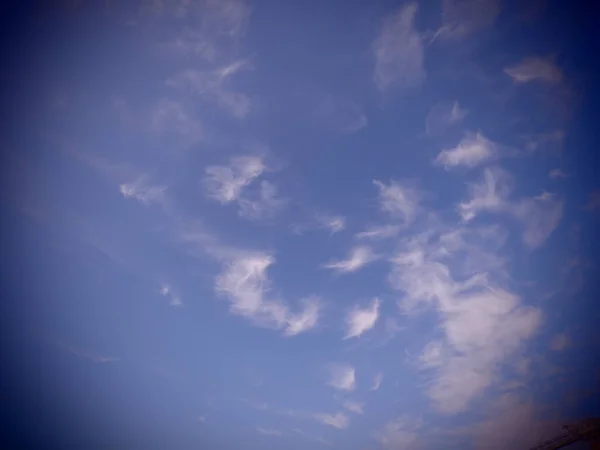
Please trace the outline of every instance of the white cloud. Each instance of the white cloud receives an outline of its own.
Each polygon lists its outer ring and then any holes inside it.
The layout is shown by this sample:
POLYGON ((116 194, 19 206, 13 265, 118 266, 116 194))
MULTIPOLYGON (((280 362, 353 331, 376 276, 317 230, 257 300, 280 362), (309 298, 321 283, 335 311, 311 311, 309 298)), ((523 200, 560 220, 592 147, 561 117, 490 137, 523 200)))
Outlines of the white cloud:
POLYGON ((263 180, 260 185, 260 188, 258 198, 251 198, 245 197, 239 198, 238 202, 240 207, 239 214, 243 217, 252 220, 256 220, 272 218, 279 210, 285 206, 286 201, 278 196, 277 188, 273 183, 263 180))
POLYGON ((444 0, 442 4, 443 8, 443 24, 436 33, 434 39, 438 38, 443 39, 460 39, 490 26, 493 24, 501 9, 501 4, 500 0, 444 0))
POLYGON ((164 282, 161 286, 160 290, 160 294, 165 297, 169 298, 169 302, 170 306, 182 306, 183 303, 182 303, 181 299, 178 294, 174 293, 170 285, 164 282))
POLYGON ((471 200, 459 204, 458 209, 464 221, 471 221, 480 211, 497 212, 504 212, 516 218, 521 222, 523 229, 522 241, 531 248, 539 247, 550 235, 558 225, 562 217, 564 204, 563 200, 556 195, 545 193, 537 197, 520 199, 514 201, 508 200, 513 187, 512 177, 505 171, 498 168, 484 170, 484 179, 476 184, 470 186, 471 200))
POLYGON ((561 351, 567 348, 570 344, 570 340, 567 334, 563 333, 562 333, 555 335, 550 344, 550 348, 554 351, 561 351))
POLYGON ((322 413, 318 413, 313 416, 315 420, 327 425, 340 429, 344 429, 348 427, 349 423, 349 418, 343 413, 330 414, 322 413))
POLYGON ((374 179, 373 183, 380 189, 379 197, 380 209, 385 212, 389 213, 393 216, 402 218, 405 224, 410 224, 419 210, 419 193, 413 188, 393 180, 387 185, 380 181, 374 179))
POLYGON ((303 309, 298 313, 293 313, 283 301, 266 297, 270 290, 271 283, 267 275, 267 270, 275 261, 272 256, 260 253, 246 253, 240 252, 230 260, 226 269, 217 279, 215 288, 218 293, 227 296, 230 302, 230 309, 232 313, 247 318, 257 325, 275 329, 281 329, 286 336, 293 336, 309 330, 315 327, 318 321, 320 308, 318 300, 314 298, 307 299, 302 302, 303 309))
POLYGON ((238 200, 243 190, 265 171, 266 167, 263 162, 263 158, 259 156, 240 156, 231 158, 229 166, 210 166, 205 169, 206 174, 205 185, 207 192, 209 196, 224 204, 238 200))
POLYGON ((495 369, 505 358, 518 351, 523 341, 529 339, 537 329, 541 320, 540 310, 521 305, 519 297, 492 281, 498 278, 486 273, 477 273, 462 281, 457 281, 446 264, 442 262, 458 250, 448 246, 444 252, 439 251, 444 244, 434 238, 412 238, 405 241, 402 249, 393 260, 395 267, 388 278, 392 287, 404 293, 400 306, 406 312, 410 313, 418 307, 435 309, 441 320, 439 327, 443 334, 443 340, 426 345, 420 360, 424 367, 433 371, 434 376, 426 392, 441 413, 453 413, 463 411, 494 382, 496 374, 495 369))
POLYGON ((380 226, 373 226, 364 231, 357 233, 356 236, 359 239, 366 239, 381 240, 391 238, 397 236, 401 230, 401 227, 396 225, 382 225, 380 226))
POLYGON ((472 168, 492 159, 497 155, 497 145, 479 133, 467 133, 465 136, 455 148, 444 150, 438 154, 435 163, 442 165, 447 169, 459 166, 464 166, 472 168))
POLYGON ((356 414, 362 414, 364 413, 363 406, 365 406, 361 403, 349 401, 345 401, 343 405, 345 409, 356 414))
POLYGON ((165 196, 166 186, 153 186, 148 184, 148 177, 144 176, 140 176, 133 182, 121 184, 120 189, 121 194, 126 198, 134 198, 145 205, 156 204, 164 205, 166 202, 166 194, 165 196))
POLYGON ((383 379, 383 374, 381 373, 379 373, 375 376, 371 390, 375 391, 379 389, 382 383, 383 379))
POLYGON ((366 266, 379 258, 379 256, 374 253, 370 247, 366 246, 356 246, 351 250, 347 259, 338 261, 333 261, 324 265, 325 268, 334 270, 343 273, 349 273, 354 272, 366 266))
POLYGON ((344 217, 340 216, 335 216, 323 215, 318 217, 318 221, 321 227, 329 230, 331 234, 334 234, 341 231, 345 229, 346 225, 346 221, 344 217))
POLYGON ((550 84, 557 84, 561 82, 562 78, 562 70, 556 66, 552 58, 530 57, 525 59, 518 64, 505 69, 504 72, 512 78, 515 83, 519 84, 523 84, 535 81, 544 82, 550 84))
POLYGON ((242 70, 248 67, 249 63, 245 60, 240 60, 217 69, 208 71, 202 70, 188 69, 169 78, 165 81, 167 86, 185 90, 198 95, 202 96, 215 103, 221 108, 229 112, 235 117, 241 118, 246 116, 250 112, 251 104, 250 99, 245 94, 232 91, 228 86, 231 77, 242 70))
POLYGON ((329 367, 330 377, 328 385, 334 388, 339 390, 350 391, 354 390, 356 381, 355 373, 355 369, 351 366, 346 364, 334 364, 329 367))
POLYGON ((571 175, 565 172, 561 169, 554 169, 549 172, 549 177, 553 179, 567 178, 571 175))
POLYGON ((364 333, 374 327, 379 316, 379 311, 380 303, 379 299, 376 298, 372 300, 369 306, 363 309, 356 307, 350 310, 346 319, 348 329, 344 339, 361 336, 364 333))
POLYGON ((382 430, 377 434, 377 438, 384 448, 392 450, 400 449, 409 450, 417 448, 419 441, 419 436, 418 432, 420 425, 418 422, 412 421, 405 417, 400 417, 387 423, 382 430))
POLYGON ((415 18, 418 8, 416 3, 408 3, 393 15, 385 19, 379 35, 373 45, 375 60, 374 83, 380 91, 385 91, 394 87, 400 87, 407 88, 420 85, 426 76, 423 64, 424 54, 422 39, 415 27, 415 18))
POLYGON ((260 427, 256 429, 257 433, 268 436, 282 436, 282 434, 279 430, 260 428, 260 427))
POLYGON ((466 109, 461 108, 458 102, 456 101, 450 103, 439 103, 432 108, 427 117, 426 122, 426 133, 430 136, 443 133, 448 128, 451 126, 461 122, 466 117, 467 113, 466 109))

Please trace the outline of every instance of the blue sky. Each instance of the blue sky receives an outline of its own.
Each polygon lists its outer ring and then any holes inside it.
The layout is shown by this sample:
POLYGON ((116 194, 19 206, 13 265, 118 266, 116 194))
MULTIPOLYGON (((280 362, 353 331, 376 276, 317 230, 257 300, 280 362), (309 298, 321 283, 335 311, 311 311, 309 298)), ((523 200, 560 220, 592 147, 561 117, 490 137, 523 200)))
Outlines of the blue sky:
POLYGON ((573 36, 574 18, 550 2, 514 3, 491 0, 306 2, 221 0, 160 0, 137 2, 69 2, 27 11, 14 7, 14 21, 3 33, 15 42, 4 96, 10 133, 4 133, 2 204, 6 292, 6 390, 14 439, 101 448, 146 448, 347 449, 523 448, 556 433, 564 423, 599 413, 593 406, 599 380, 596 290, 600 186, 594 178, 590 63, 584 37, 573 36))

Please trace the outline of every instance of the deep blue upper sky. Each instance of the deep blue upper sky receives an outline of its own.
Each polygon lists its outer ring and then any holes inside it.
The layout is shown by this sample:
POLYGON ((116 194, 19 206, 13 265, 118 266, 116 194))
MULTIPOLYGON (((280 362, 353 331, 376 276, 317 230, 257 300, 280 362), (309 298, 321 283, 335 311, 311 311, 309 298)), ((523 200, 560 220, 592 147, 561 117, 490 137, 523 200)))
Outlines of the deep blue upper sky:
POLYGON ((557 434, 563 424, 595 414, 600 377, 597 293, 600 184, 596 179, 594 50, 585 14, 546 2, 507 2, 492 0, 302 2, 223 0, 150 0, 138 2, 84 1, 7 7, 2 35, 6 69, 3 75, 2 193, 3 318, 4 433, 7 441, 61 448, 378 449, 520 449, 557 434))

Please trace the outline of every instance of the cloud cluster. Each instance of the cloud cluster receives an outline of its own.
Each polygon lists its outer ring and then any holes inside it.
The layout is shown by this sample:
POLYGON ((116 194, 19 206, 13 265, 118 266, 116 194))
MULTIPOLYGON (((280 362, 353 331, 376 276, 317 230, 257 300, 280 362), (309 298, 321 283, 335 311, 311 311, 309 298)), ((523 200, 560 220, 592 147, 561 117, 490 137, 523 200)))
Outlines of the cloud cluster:
POLYGON ((253 220, 257 220, 271 217, 284 206, 286 202, 278 196, 277 187, 270 181, 262 180, 257 191, 253 196, 248 193, 248 187, 268 169, 261 156, 238 156, 230 159, 230 165, 210 166, 205 169, 204 187, 208 196, 222 204, 238 203, 240 216, 253 220))
POLYGON ((215 288, 218 294, 225 296, 230 301, 230 309, 232 313, 247 318, 257 325, 280 330, 287 336, 293 336, 308 331, 316 326, 320 315, 320 301, 316 298, 307 298, 302 301, 302 309, 295 313, 282 300, 267 297, 272 286, 266 270, 276 261, 272 256, 260 253, 240 253, 229 261, 224 272, 217 278, 215 288))
POLYGON ((507 357, 519 349, 522 343, 531 337, 538 327, 541 320, 541 314, 539 310, 521 305, 520 297, 494 282, 487 272, 479 272, 463 279, 456 279, 448 264, 448 258, 460 249, 445 248, 439 237, 422 236, 405 239, 401 249, 393 259, 394 267, 389 276, 390 285, 404 294, 399 306, 408 314, 417 307, 434 308, 441 320, 439 327, 445 339, 428 343, 420 357, 423 367, 433 371, 435 375, 426 392, 440 412, 449 413, 464 411, 494 380, 496 366, 507 357))
POLYGON ((420 85, 425 78, 423 41, 415 26, 415 19, 418 8, 416 3, 408 3, 397 12, 384 20, 380 33, 373 45, 375 60, 375 70, 373 78, 376 86, 382 92, 396 87, 403 88, 408 88, 420 85))
POLYGON ((558 225, 562 217, 564 202, 556 195, 545 193, 537 197, 514 200, 509 199, 514 187, 514 182, 509 173, 499 168, 486 168, 483 177, 479 182, 471 185, 470 189, 471 199, 459 204, 458 209, 464 221, 469 221, 476 217, 480 212, 506 213, 515 218, 522 224, 523 230, 522 240, 528 246, 534 248, 542 245, 558 225))

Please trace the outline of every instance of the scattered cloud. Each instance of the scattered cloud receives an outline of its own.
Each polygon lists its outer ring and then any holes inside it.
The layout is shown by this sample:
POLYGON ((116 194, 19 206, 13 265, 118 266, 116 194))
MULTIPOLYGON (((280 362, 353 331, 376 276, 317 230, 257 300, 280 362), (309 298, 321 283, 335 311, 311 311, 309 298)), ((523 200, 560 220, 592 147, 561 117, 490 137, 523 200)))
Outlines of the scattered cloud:
POLYGON ((553 179, 558 179, 571 177, 569 176, 571 175, 565 172, 561 169, 554 169, 549 172, 549 177, 553 179))
POLYGON ((173 292, 173 291, 170 285, 164 282, 161 286, 160 290, 160 294, 165 297, 169 298, 169 302, 170 306, 182 306, 182 302, 180 296, 173 292))
POLYGON ((382 373, 378 373, 375 377, 373 381, 373 386, 372 384, 371 390, 375 391, 379 389, 381 386, 383 379, 383 375, 382 373))
POLYGON ((318 413, 314 415, 314 419, 326 425, 332 426, 332 427, 340 429, 344 429, 348 427, 349 423, 349 418, 343 413, 339 413, 334 414, 318 413))
POLYGON ((513 189, 512 177, 505 171, 498 168, 485 169, 483 180, 470 186, 471 200, 459 204, 458 209, 464 221, 471 221, 480 211, 496 212, 494 213, 504 212, 514 217, 520 221, 523 227, 523 241, 527 246, 534 248, 542 245, 558 225, 563 215, 564 201, 556 195, 548 193, 532 198, 526 198, 513 201, 508 199, 513 189))
POLYGON ((210 166, 205 169, 206 176, 205 181, 206 191, 210 197, 224 204, 237 201, 245 188, 249 185, 267 169, 261 156, 238 156, 230 159, 230 164, 227 166, 210 166))
POLYGON ((443 10, 443 24, 436 32, 433 39, 461 39, 481 30, 490 27, 495 21, 501 10, 501 4, 500 0, 444 0, 442 4, 443 10))
POLYGON ((363 407, 365 406, 361 403, 349 401, 345 401, 343 405, 345 409, 356 414, 363 414, 364 412, 363 407))
POLYGON ((343 260, 329 262, 322 267, 334 270, 340 273, 351 273, 357 271, 362 268, 379 259, 379 256, 373 252, 371 248, 367 246, 355 246, 350 252, 347 259, 343 260))
POLYGON ((356 381, 355 376, 355 370, 352 366, 345 364, 334 364, 329 367, 330 377, 328 385, 336 389, 346 391, 350 391, 354 390, 356 381))
POLYGON ((205 98, 214 103, 222 109, 228 112, 233 116, 239 118, 243 118, 250 112, 251 104, 249 97, 242 93, 232 91, 229 87, 231 83, 231 78, 236 74, 250 66, 248 60, 239 60, 225 66, 212 70, 203 70, 187 69, 173 76, 169 77, 166 81, 166 85, 170 87, 180 89, 205 98))
POLYGON ((120 191, 124 198, 133 198, 137 200, 141 203, 147 206, 153 204, 165 205, 166 201, 166 194, 165 196, 166 186, 155 186, 148 184, 148 176, 141 176, 132 182, 128 183, 124 183, 120 185, 120 191))
POLYGON ((479 133, 467 133, 465 136, 455 148, 444 150, 440 152, 435 160, 436 164, 443 165, 447 170, 455 167, 462 166, 472 168, 492 159, 497 155, 497 145, 478 132, 479 133))
POLYGON ((571 342, 569 337, 568 335, 564 333, 560 333, 555 336, 554 337, 551 342, 550 345, 551 350, 559 352, 564 350, 565 349, 569 346, 571 342))
POLYGON ((277 188, 273 183, 263 180, 260 185, 259 193, 255 198, 241 197, 238 202, 240 208, 239 212, 240 216, 252 220, 268 219, 273 217, 286 205, 287 201, 284 199, 279 197, 277 188))
POLYGON ((260 427, 256 429, 257 433, 268 436, 280 436, 284 435, 279 431, 274 429, 270 429, 260 428, 260 427))
POLYGON ((401 227, 397 225, 382 225, 378 226, 373 226, 364 231, 360 232, 355 235, 357 239, 364 239, 381 240, 395 237, 400 233, 401 227))
POLYGON ((374 179, 373 183, 379 188, 379 199, 380 209, 394 217, 398 217, 402 219, 406 225, 410 224, 417 214, 419 210, 419 203, 420 197, 417 191, 412 187, 405 185, 393 180, 387 185, 380 181, 374 179))
POLYGON ((426 391, 438 410, 443 413, 453 413, 464 411, 472 401, 480 396, 495 380, 495 367, 508 356, 517 351, 525 340, 529 339, 537 329, 541 320, 540 310, 520 305, 520 297, 494 282, 490 273, 477 273, 463 281, 457 281, 445 263, 458 249, 447 248, 442 253, 440 240, 427 236, 419 238, 406 238, 401 250, 392 261, 395 267, 390 274, 389 281, 393 288, 403 292, 404 296, 399 304, 403 311, 410 314, 418 306, 435 309, 441 320, 439 327, 444 336, 443 340, 428 344, 419 358, 424 367, 432 371, 434 376, 426 391))
POLYGON ((374 327, 379 316, 379 312, 380 302, 378 298, 376 298, 371 301, 370 305, 363 309, 356 307, 350 310, 346 318, 347 328, 345 339, 362 336, 361 335, 374 327))
POLYGON ((411 420, 404 416, 387 423, 381 431, 375 435, 384 448, 393 450, 400 449, 404 449, 409 450, 417 448, 420 439, 418 432, 421 426, 418 422, 411 420))
POLYGON ((467 113, 466 109, 461 108, 458 102, 456 101, 450 103, 439 103, 434 106, 429 113, 426 120, 426 133, 428 136, 432 136, 441 134, 450 127, 461 122, 466 117, 467 113))
POLYGON ((380 33, 373 45, 375 60, 374 83, 381 92, 397 87, 402 88, 408 88, 420 85, 425 78, 424 59, 424 52, 422 39, 415 26, 415 20, 418 8, 416 3, 408 3, 397 12, 384 20, 380 33))
POLYGON ((345 229, 346 225, 346 219, 342 216, 334 216, 322 215, 317 218, 318 222, 319 222, 321 227, 329 230, 331 234, 337 233, 345 229))
POLYGON ((550 84, 557 84, 561 82, 563 77, 562 70, 557 66, 552 58, 532 57, 526 58, 516 65, 507 68, 503 71, 511 77, 516 84, 523 84, 531 82, 538 81, 550 84))
POLYGON ((309 298, 302 301, 303 309, 297 313, 291 312, 288 306, 279 299, 266 298, 271 288, 271 283, 267 275, 267 269, 276 261, 272 256, 262 253, 249 253, 241 252, 229 261, 225 270, 217 279, 215 288, 218 293, 227 297, 230 302, 230 309, 233 314, 243 316, 259 326, 281 330, 288 336, 294 336, 307 331, 315 327, 318 321, 320 309, 318 298, 309 298))

